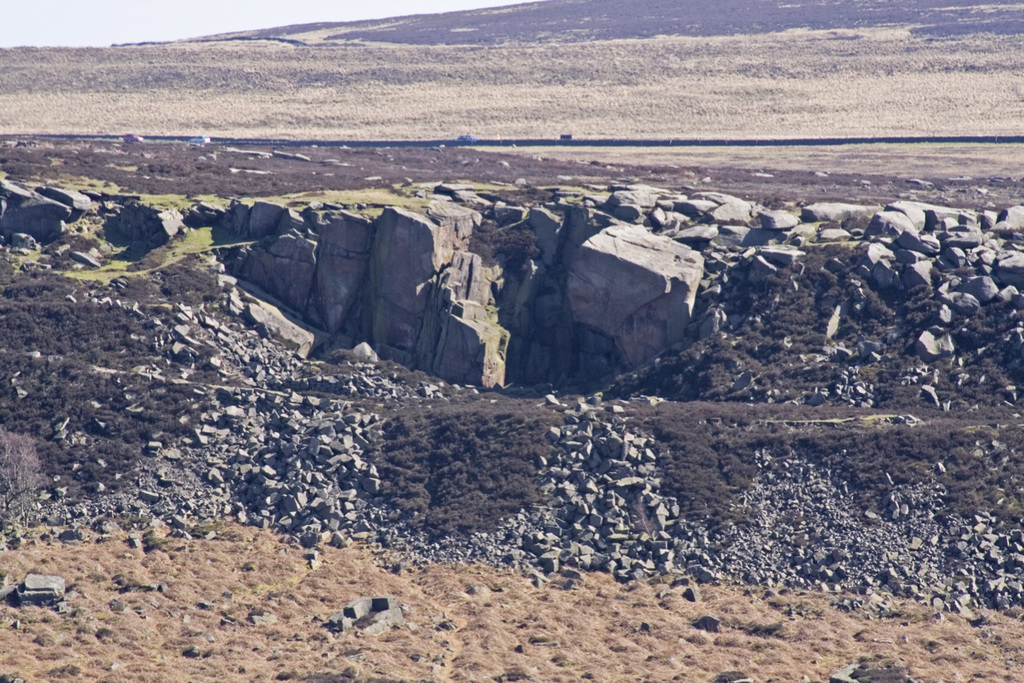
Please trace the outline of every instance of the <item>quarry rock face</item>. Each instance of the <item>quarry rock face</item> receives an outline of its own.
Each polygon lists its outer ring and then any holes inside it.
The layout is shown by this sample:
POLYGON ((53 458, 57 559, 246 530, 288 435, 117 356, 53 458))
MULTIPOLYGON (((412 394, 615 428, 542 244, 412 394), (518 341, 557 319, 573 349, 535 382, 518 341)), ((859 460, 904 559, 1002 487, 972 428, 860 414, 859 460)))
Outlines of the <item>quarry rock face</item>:
POLYGON ((292 310, 305 311, 313 285, 316 271, 316 243, 294 233, 288 233, 276 239, 265 249, 252 250, 244 261, 239 276, 256 284, 292 310))
POLYGON ((655 235, 640 227, 616 226, 603 231, 588 240, 581 247, 568 276, 568 292, 574 321, 591 327, 612 339, 628 364, 634 366, 649 360, 661 350, 681 340, 692 311, 697 286, 703 274, 703 260, 698 253, 683 245, 655 235))
MULTIPOLYGON (((927 328, 918 329, 908 347, 924 363, 942 362, 969 351, 949 329, 957 319, 977 316, 983 307, 1001 303, 1024 304, 1024 255, 1010 232, 1020 208, 983 212, 903 200, 880 206, 831 202, 805 205, 800 214, 771 210, 723 192, 698 192, 688 196, 644 185, 610 186, 610 195, 585 196, 580 204, 563 202, 556 192, 551 203, 519 206, 505 198, 488 198, 463 184, 439 184, 428 204, 418 212, 390 206, 376 219, 341 210, 296 212, 273 205, 233 203, 223 214, 222 225, 241 235, 268 234, 242 249, 229 268, 337 348, 367 342, 382 357, 457 383, 487 386, 530 385, 604 376, 641 367, 668 349, 725 332, 751 311, 735 311, 735 304, 718 293, 727 281, 762 287, 801 269, 810 249, 838 241, 847 242, 855 254, 833 274, 858 278, 865 287, 894 296, 931 290, 937 309, 927 328), (838 229, 835 222, 858 217, 864 228, 838 229), (710 299, 697 299, 704 286, 710 299)), ((888 344, 866 340, 855 349, 826 347, 829 358, 883 358, 888 344)), ((844 311, 864 306, 855 299, 839 304, 844 311)), ((824 401, 827 394, 817 390, 809 400, 824 401)))
POLYGON ((367 275, 374 231, 372 222, 355 214, 341 212, 321 228, 317 258, 317 266, 311 303, 323 327, 330 333, 338 332, 343 326, 364 287, 367 275))
MULTIPOLYGON (((763 227, 713 224, 715 209, 737 202, 712 192, 690 200, 651 189, 652 197, 627 196, 643 213, 636 224, 617 223, 600 198, 516 208, 449 185, 452 201, 435 201, 421 213, 390 207, 376 220, 355 213, 281 210, 274 231, 254 244, 219 251, 226 265, 249 284, 217 293, 218 303, 141 308, 107 296, 118 284, 63 298, 73 306, 93 306, 136 318, 152 333, 146 379, 178 387, 188 373, 160 375, 162 367, 223 373, 226 383, 202 387, 203 405, 187 435, 193 478, 177 483, 162 468, 182 461, 181 452, 156 437, 140 449, 161 464, 137 490, 138 510, 150 509, 183 536, 198 519, 232 512, 241 521, 288 533, 304 548, 373 538, 447 561, 457 556, 431 539, 405 537, 382 501, 388 485, 381 457, 382 416, 362 412, 352 397, 395 406, 476 394, 468 388, 405 378, 376 363, 377 353, 460 384, 557 383, 632 368, 682 374, 695 352, 715 357, 717 344, 735 354, 709 374, 705 396, 748 403, 880 408, 890 387, 903 393, 901 406, 918 400, 927 420, 940 411, 969 414, 978 400, 1019 404, 1019 388, 978 370, 981 355, 1015 379, 1024 350, 1024 261, 1020 236, 971 211, 905 202, 874 213, 864 236, 851 227, 842 246, 827 244, 835 227, 804 223, 750 208, 763 227), (300 362, 321 335, 355 345, 351 374, 323 374, 300 362), (887 314, 883 298, 913 303, 912 316, 887 314), (878 370, 898 370, 898 382, 876 385, 878 370), (280 302, 281 307, 243 297, 242 290, 280 302), (489 252, 472 239, 497 235, 489 252), (755 352, 738 348, 763 333, 755 352)), ((693 381, 666 388, 627 387, 626 399, 549 395, 529 399, 566 418, 544 434, 550 447, 536 471, 548 508, 524 512, 497 536, 479 537, 464 555, 534 567, 549 575, 569 567, 607 571, 623 582, 679 572, 702 584, 728 578, 761 585, 820 588, 824 583, 911 597, 965 616, 975 607, 1024 605, 1024 531, 1008 531, 983 510, 969 518, 933 514, 948 502, 946 489, 889 482, 875 509, 864 510, 830 468, 794 457, 755 456, 746 523, 712 530, 703 518, 687 518, 674 491, 663 481, 671 440, 660 442, 623 411, 689 392, 693 381)), ((328 622, 342 631, 374 611, 384 615, 365 634, 400 623, 401 614, 389 598, 365 598, 328 622)), ((61 598, 60 577, 37 577, 24 584, 47 602, 61 598)), ((986 438, 988 463, 1011 459, 1003 444, 986 438)), ((33 199, 31 191, 5 187, 4 207, 33 199)), ((884 416, 891 425, 926 430, 913 414, 884 416)), ((223 214, 249 221, 253 208, 238 204, 223 214)), ((12 237, 4 248, 31 248, 31 236, 12 237)), ((271 624, 273 615, 249 614, 252 625, 271 624)), ((84 540, 77 531, 59 534, 61 543, 84 540)), ((107 430, 106 417, 89 422, 88 430, 107 430)), ((70 259, 90 264, 88 253, 69 251, 70 259)), ((64 439, 66 421, 54 425, 55 439, 64 439)), ((926 469, 945 474, 947 466, 937 460, 926 469)), ((31 397, 14 378, 15 396, 31 397)), ((221 287, 243 283, 222 275, 221 287)))
MULTIPOLYGON (((239 251, 231 271, 341 346, 368 341, 381 357, 429 372, 453 382, 494 386, 508 382, 547 382, 552 376, 597 375, 642 364, 684 337, 703 270, 703 258, 690 247, 641 225, 625 225, 598 211, 569 208, 564 214, 544 207, 519 207, 498 201, 487 215, 496 228, 528 236, 527 259, 511 271, 469 250, 472 236, 482 223, 481 197, 465 189, 445 184, 443 193, 457 199, 432 201, 422 213, 390 206, 375 221, 343 210, 315 216, 303 211, 304 229, 281 230, 286 213, 256 220, 261 212, 269 216, 273 207, 232 204, 225 213, 223 224, 239 235, 266 232, 251 226, 276 222, 277 231, 239 251)), ((672 224, 657 203, 660 191, 639 186, 612 196, 665 216, 665 225, 672 224)), ((736 198, 712 193, 709 209, 728 205, 749 219, 753 206, 736 198)))
POLYGON ((427 217, 398 208, 387 208, 379 219, 370 264, 370 278, 372 307, 372 333, 374 346, 383 357, 407 364, 412 364, 432 288, 441 269, 449 264, 456 249, 457 237, 454 222, 439 226, 427 217))

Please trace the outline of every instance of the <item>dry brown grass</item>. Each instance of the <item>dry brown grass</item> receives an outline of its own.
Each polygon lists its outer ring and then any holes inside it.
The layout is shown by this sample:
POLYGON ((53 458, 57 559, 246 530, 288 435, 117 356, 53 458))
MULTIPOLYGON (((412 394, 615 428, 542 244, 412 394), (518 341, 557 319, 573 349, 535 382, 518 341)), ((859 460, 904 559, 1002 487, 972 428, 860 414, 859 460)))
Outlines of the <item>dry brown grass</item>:
POLYGON ((704 602, 692 604, 662 584, 618 585, 604 575, 587 575, 571 590, 562 590, 561 580, 539 589, 519 575, 479 566, 432 566, 393 574, 381 568, 383 556, 365 548, 327 549, 319 569, 307 567, 298 548, 284 544, 271 534, 227 524, 215 540, 168 540, 149 554, 127 548, 123 534, 74 546, 37 541, 0 555, 0 563, 14 581, 33 571, 62 574, 71 588, 71 612, 64 617, 46 609, 0 607, 0 673, 18 673, 28 680, 180 681, 254 681, 354 669, 362 675, 414 681, 482 681, 521 671, 539 681, 707 681, 723 670, 752 672, 758 681, 826 680, 829 674, 860 657, 895 657, 909 664, 917 681, 1015 681, 1024 676, 1024 624, 1006 614, 992 614, 988 624, 974 629, 954 615, 939 621, 924 607, 906 604, 890 618, 878 619, 835 611, 827 594, 793 594, 771 597, 734 587, 707 587, 704 602), (331 636, 317 621, 360 595, 393 594, 410 608, 408 618, 415 626, 398 629, 379 637, 331 636), (720 634, 699 633, 690 624, 707 613, 722 619, 720 634), (279 618, 275 625, 254 627, 245 620, 252 610, 268 610, 279 618), (115 579, 122 584, 168 584, 164 592, 118 592, 115 579), (184 648, 199 646, 201 658, 184 658, 184 648), (126 603, 124 613, 109 609, 114 598, 126 603), (222 624, 222 615, 236 619, 237 625, 222 624), (202 600, 214 604, 212 610, 197 607, 202 600))
POLYGON ((936 39, 914 37, 906 30, 866 29, 859 31, 789 31, 778 34, 705 38, 669 37, 574 44, 487 47, 350 44, 301 48, 275 43, 191 43, 99 49, 0 50, 1 133, 164 133, 342 139, 448 138, 467 131, 483 137, 551 137, 570 132, 579 137, 740 137, 1019 134, 1024 87, 1024 36, 972 36, 936 39))

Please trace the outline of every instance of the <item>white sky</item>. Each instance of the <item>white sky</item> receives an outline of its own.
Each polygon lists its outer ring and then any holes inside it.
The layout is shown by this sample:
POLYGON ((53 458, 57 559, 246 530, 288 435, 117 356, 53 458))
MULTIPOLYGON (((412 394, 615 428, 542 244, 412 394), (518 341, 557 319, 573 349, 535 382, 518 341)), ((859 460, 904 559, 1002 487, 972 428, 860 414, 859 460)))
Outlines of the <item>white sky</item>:
POLYGON ((324 21, 337 22, 464 10, 518 4, 526 0, 344 0, 110 0, 0 0, 0 47, 29 46, 106 46, 117 43, 175 40, 219 33, 324 21))

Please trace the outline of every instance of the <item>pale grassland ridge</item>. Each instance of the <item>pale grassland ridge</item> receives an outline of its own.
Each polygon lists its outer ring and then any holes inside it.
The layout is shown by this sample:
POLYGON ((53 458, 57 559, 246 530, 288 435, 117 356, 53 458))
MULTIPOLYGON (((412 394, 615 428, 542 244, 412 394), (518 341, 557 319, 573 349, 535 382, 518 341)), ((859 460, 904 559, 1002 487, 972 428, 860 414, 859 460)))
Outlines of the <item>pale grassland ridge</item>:
POLYGON ((680 37, 526 46, 422 46, 350 43, 305 49, 271 42, 195 43, 79 50, 0 50, 1 134, 42 132, 183 134, 195 131, 216 135, 341 139, 447 138, 467 131, 482 137, 553 137, 569 131, 578 137, 778 137, 822 136, 1019 134, 1024 116, 1024 36, 985 36, 933 39, 913 37, 905 30, 881 29, 857 31, 792 31, 766 35, 701 38, 680 37))
POLYGON ((982 179, 994 176, 1012 177, 1020 174, 1024 144, 870 144, 861 145, 822 146, 658 148, 620 147, 535 147, 506 150, 513 153, 592 164, 713 168, 725 166, 751 170, 751 181, 755 181, 757 172, 793 171, 843 173, 911 179, 920 177, 939 178, 969 177, 982 179))

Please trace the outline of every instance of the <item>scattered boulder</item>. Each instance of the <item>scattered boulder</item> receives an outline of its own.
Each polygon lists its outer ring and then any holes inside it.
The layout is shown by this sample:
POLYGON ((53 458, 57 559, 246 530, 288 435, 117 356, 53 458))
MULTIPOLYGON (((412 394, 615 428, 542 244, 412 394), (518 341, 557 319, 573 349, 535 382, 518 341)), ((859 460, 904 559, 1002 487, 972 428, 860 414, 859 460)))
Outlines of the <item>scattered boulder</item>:
POLYGON ((714 679, 714 683, 754 683, 754 679, 741 672, 735 671, 719 673, 714 679))
POLYGON ((245 309, 245 317, 252 323, 266 336, 275 338, 301 358, 306 358, 316 342, 315 334, 300 324, 289 319, 277 308, 266 302, 252 302, 245 309))
POLYGON ((718 633, 720 630, 720 620, 712 616, 707 615, 702 617, 693 623, 694 628, 710 633, 718 633))
POLYGON ((333 614, 327 619, 326 625, 332 632, 343 633, 356 629, 367 635, 378 635, 399 626, 405 624, 404 611, 395 598, 391 597, 362 597, 351 602, 340 611, 333 614))
POLYGON ((65 581, 62 577, 55 575, 29 574, 15 592, 16 599, 19 605, 54 606, 65 598, 65 581))
POLYGON ((379 357, 370 345, 366 342, 362 342, 353 348, 352 355, 355 360, 363 362, 379 362, 379 357))
POLYGON ((963 281, 960 286, 958 291, 969 294, 983 304, 993 300, 998 296, 1000 290, 991 277, 987 276, 977 276, 963 281))
POLYGON ((93 255, 85 252, 75 251, 70 252, 70 258, 78 263, 87 267, 97 269, 102 267, 102 263, 93 255))
POLYGON ((864 662, 850 665, 830 676, 829 683, 910 683, 909 675, 905 667, 898 662, 888 661, 887 662, 871 663, 864 662))
POLYGON ((955 350, 954 344, 950 335, 947 332, 937 336, 930 330, 923 331, 915 344, 915 351, 918 357, 924 362, 929 363, 950 357, 954 354, 955 350))

